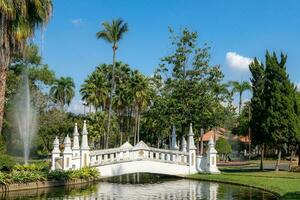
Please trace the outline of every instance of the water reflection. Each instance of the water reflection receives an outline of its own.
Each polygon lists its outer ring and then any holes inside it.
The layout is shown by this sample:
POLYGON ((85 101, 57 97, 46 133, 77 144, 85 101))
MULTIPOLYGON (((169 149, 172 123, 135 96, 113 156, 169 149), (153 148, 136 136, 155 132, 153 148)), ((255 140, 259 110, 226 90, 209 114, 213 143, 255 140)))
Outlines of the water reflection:
POLYGON ((86 185, 71 187, 59 188, 44 190, 26 191, 22 193, 18 192, 7 194, 2 199, 48 199, 79 200, 86 200, 90 199, 95 200, 117 200, 121 199, 132 200, 146 200, 151 199, 160 200, 165 199, 172 200, 183 199, 194 200, 198 199, 217 200, 224 199, 229 200, 252 199, 263 199, 265 200, 276 199, 276 197, 269 193, 256 189, 225 184, 202 182, 184 179, 177 179, 166 177, 162 178, 158 176, 142 175, 138 175, 129 175, 107 180, 109 182, 102 182, 90 185, 86 185))

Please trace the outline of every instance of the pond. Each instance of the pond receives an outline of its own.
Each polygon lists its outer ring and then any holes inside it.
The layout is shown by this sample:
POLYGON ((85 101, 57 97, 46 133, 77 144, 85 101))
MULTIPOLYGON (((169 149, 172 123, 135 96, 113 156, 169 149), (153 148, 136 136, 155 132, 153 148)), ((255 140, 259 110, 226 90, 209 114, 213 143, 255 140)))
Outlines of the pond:
POLYGON ((80 185, 68 187, 61 187, 55 188, 23 191, 1 194, 3 199, 51 199, 73 200, 82 199, 86 200, 90 199, 105 200, 132 200, 155 199, 159 200, 166 199, 189 199, 193 200, 200 199, 217 200, 230 199, 234 200, 251 199, 260 199, 269 200, 278 199, 273 194, 260 190, 252 188, 218 183, 197 181, 163 176, 159 175, 141 174, 131 174, 112 178, 92 184, 80 185))

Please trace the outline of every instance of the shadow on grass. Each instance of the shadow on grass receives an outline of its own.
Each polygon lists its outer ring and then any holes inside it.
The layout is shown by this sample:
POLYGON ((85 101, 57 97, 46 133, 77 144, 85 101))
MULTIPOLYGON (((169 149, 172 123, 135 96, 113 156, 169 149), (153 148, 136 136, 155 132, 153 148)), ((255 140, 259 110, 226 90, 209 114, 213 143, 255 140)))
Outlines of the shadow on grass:
POLYGON ((271 169, 266 169, 262 171, 258 169, 252 168, 221 168, 220 170, 223 172, 266 172, 275 171, 271 169))
POLYGON ((280 200, 299 200, 300 198, 300 191, 296 192, 291 192, 287 193, 280 198, 280 200))

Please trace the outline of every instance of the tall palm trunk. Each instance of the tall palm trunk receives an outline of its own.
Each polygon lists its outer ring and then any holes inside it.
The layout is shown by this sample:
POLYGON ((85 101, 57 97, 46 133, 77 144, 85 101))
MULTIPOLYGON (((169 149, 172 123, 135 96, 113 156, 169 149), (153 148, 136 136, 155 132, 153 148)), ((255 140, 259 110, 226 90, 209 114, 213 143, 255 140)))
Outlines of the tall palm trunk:
POLYGON ((242 102, 242 92, 240 92, 239 95, 239 116, 241 112, 242 102))
POLYGON ((1 135, 3 124, 5 101, 6 83, 8 72, 8 66, 10 62, 10 50, 8 46, 3 43, 4 37, 3 39, 1 35, 0 48, 0 135, 1 135))
POLYGON ((106 138, 105 147, 108 148, 108 143, 110 131, 111 118, 112 114, 112 100, 115 88, 115 69, 116 59, 115 61, 116 57, 116 46, 114 43, 113 48, 113 59, 112 74, 111 89, 109 103, 109 109, 108 120, 107 129, 106 138))
POLYGON ((4 113, 5 103, 5 93, 6 87, 7 71, 8 73, 7 67, 3 66, 4 67, 0 67, 0 135, 1 135, 3 124, 4 113))
POLYGON ((137 130, 137 142, 141 141, 140 140, 140 112, 138 112, 138 117, 137 130))
POLYGON ((138 144, 137 143, 137 136, 138 122, 138 118, 137 114, 138 116, 137 112, 138 113, 136 109, 135 114, 135 119, 134 134, 134 145, 138 144))

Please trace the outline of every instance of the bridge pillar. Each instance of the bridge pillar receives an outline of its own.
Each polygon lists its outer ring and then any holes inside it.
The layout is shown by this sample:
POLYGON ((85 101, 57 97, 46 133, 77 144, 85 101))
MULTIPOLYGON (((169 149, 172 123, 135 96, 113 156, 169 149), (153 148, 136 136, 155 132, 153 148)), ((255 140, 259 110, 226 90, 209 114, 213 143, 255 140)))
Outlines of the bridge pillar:
POLYGON ((90 162, 89 150, 90 150, 88 143, 88 136, 87 138, 88 133, 85 119, 84 122, 82 134, 81 147, 80 151, 81 155, 81 168, 87 166, 89 166, 90 162))
POLYGON ((77 125, 77 123, 75 123, 75 125, 73 135, 73 142, 72 149, 73 155, 72 166, 73 164, 72 168, 79 169, 81 164, 79 163, 81 162, 80 157, 80 152, 79 139, 79 135, 77 125))
POLYGON ((51 170, 55 170, 56 168, 56 159, 60 157, 60 154, 61 152, 59 148, 59 138, 58 140, 57 135, 53 143, 54 149, 53 147, 52 153, 51 168, 51 170))
POLYGON ((177 144, 176 135, 176 128, 174 124, 173 126, 172 132, 171 143, 171 148, 169 149, 174 150, 178 150, 179 148, 177 144))
POLYGON ((217 152, 215 148, 215 144, 213 138, 211 138, 208 144, 209 146, 207 152, 207 168, 206 172, 214 174, 219 174, 220 172, 217 167, 216 162, 217 152))
POLYGON ((192 174, 197 172, 196 167, 196 147, 194 141, 194 135, 192 127, 192 123, 190 123, 190 125, 188 137, 188 150, 189 156, 188 160, 189 164, 189 169, 190 167, 189 173, 192 174))
POLYGON ((63 160, 63 170, 67 170, 72 169, 72 159, 73 153, 71 147, 71 141, 68 135, 65 138, 64 143, 63 160))

